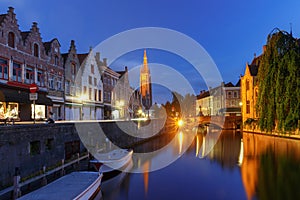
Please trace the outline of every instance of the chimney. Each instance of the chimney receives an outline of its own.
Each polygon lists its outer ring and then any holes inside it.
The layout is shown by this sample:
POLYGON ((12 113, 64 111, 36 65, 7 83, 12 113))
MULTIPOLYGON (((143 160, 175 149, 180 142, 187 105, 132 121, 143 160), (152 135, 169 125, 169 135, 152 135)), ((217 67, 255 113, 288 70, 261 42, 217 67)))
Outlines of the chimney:
POLYGON ((103 58, 103 62, 104 66, 107 66, 107 58, 103 58))
POLYGON ((13 13, 14 12, 14 8, 13 7, 9 7, 8 13, 9 12, 13 13))
POLYGON ((267 45, 264 45, 263 48, 263 53, 266 51, 267 47, 267 45))
POLYGON ((98 61, 99 63, 100 59, 100 52, 96 52, 96 57, 95 55, 96 61, 98 61))

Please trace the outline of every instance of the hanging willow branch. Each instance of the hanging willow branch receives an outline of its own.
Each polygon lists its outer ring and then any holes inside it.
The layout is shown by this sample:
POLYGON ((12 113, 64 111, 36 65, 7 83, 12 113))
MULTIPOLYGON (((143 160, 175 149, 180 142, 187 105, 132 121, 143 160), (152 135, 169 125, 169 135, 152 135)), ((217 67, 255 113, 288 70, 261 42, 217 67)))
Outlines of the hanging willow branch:
POLYGON ((291 36, 292 35, 284 31, 280 31, 279 29, 274 29, 268 37, 266 49, 262 56, 258 72, 258 81, 259 89, 257 105, 257 110, 260 116, 259 125, 261 130, 270 131, 275 129, 283 131, 294 130, 297 128, 300 117, 300 78, 299 74, 300 68, 300 54, 299 41, 291 36))

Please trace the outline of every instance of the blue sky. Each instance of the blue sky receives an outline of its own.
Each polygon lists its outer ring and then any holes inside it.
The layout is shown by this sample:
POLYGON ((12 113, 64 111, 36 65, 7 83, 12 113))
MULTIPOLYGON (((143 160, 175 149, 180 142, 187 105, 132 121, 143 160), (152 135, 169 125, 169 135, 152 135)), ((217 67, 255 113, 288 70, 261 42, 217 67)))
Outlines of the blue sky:
MULTIPOLYGON (((54 0, 49 1, 31 0, 0 0, 0 13, 6 13, 9 5, 14 7, 21 30, 25 31, 29 30, 33 21, 37 21, 44 42, 57 37, 61 44, 61 52, 67 52, 72 38, 76 41, 78 53, 87 52, 90 46, 94 47, 111 36, 130 29, 144 27, 161 27, 171 29, 185 34, 203 46, 215 62, 225 82, 231 81, 236 84, 240 74, 244 73, 246 62, 251 62, 255 52, 258 56, 262 51, 262 47, 266 42, 267 35, 276 27, 289 31, 292 23, 294 37, 300 37, 300 0, 281 1, 277 0, 225 0, 212 0, 208 1, 198 0, 185 1, 173 0, 159 0, 145 1, 141 0, 125 1, 112 0, 108 1, 94 0, 87 1, 77 0, 68 1, 54 0)), ((173 65, 171 61, 174 56, 168 53, 149 50, 148 56, 149 62, 159 62, 176 68, 191 80, 193 87, 197 93, 206 86, 201 83, 197 84, 192 76, 193 72, 186 70, 183 66, 188 64, 180 58, 174 58, 173 65), (180 62, 181 68, 177 68, 180 62)), ((137 63, 142 61, 142 51, 137 51, 136 54, 132 53, 113 63, 112 68, 121 68, 127 64, 130 69, 133 59, 137 63), (127 62, 129 57, 131 62, 123 63, 119 61, 127 62)))

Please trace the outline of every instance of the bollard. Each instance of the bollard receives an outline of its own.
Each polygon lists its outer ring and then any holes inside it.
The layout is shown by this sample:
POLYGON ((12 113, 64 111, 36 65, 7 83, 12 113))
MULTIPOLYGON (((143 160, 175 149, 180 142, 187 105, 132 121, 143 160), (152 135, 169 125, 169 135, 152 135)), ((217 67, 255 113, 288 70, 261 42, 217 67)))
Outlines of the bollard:
POLYGON ((18 167, 15 168, 14 182, 14 186, 13 199, 16 199, 21 196, 20 183, 20 172, 18 167))

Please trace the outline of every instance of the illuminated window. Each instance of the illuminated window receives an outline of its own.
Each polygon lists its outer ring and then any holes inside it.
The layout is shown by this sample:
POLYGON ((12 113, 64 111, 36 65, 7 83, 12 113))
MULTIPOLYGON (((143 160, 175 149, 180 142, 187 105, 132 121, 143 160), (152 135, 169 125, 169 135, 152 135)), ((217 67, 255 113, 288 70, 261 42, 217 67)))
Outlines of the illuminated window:
POLYGON ((74 75, 76 74, 76 66, 73 62, 71 65, 71 74, 74 75))
POLYGON ((8 46, 14 48, 15 48, 15 34, 13 32, 9 32, 8 35, 8 46))

